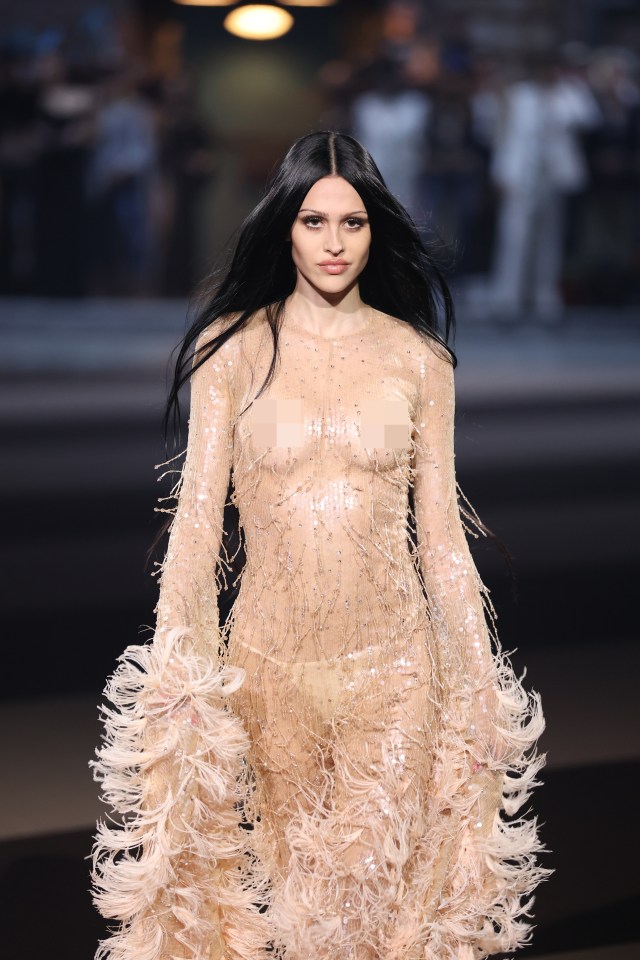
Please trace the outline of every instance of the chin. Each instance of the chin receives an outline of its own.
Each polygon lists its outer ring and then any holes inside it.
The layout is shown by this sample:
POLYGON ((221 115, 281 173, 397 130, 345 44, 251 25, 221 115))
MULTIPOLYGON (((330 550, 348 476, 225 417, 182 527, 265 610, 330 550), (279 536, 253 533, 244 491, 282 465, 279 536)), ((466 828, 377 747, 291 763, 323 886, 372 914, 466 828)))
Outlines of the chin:
POLYGON ((348 279, 343 276, 328 277, 324 275, 314 281, 310 281, 315 288, 322 293, 333 294, 347 293, 358 283, 358 277, 352 277, 348 279))

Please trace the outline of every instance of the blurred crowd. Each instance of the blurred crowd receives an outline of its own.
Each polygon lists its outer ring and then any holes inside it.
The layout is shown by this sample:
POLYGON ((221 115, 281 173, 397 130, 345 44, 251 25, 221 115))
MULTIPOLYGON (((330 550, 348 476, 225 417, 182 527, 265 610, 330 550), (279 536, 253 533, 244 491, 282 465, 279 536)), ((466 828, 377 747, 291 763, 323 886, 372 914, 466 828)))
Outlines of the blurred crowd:
POLYGON ((124 63, 115 38, 109 45, 110 20, 97 8, 79 26, 73 41, 54 30, 37 33, 16 30, 8 37, 2 52, 0 90, 0 294, 58 296, 109 295, 134 296, 187 294, 196 279, 195 221, 200 190, 215 175, 218 159, 216 140, 210 126, 197 117, 190 80, 184 73, 161 76, 141 64, 124 63))
POLYGON ((357 62, 335 61, 325 66, 321 77, 331 98, 333 123, 349 130, 370 149, 393 192, 404 202, 427 237, 438 236, 450 253, 449 269, 459 277, 475 277, 474 294, 496 315, 532 311, 542 318, 555 318, 565 305, 630 303, 640 300, 640 90, 638 57, 629 49, 617 47, 592 48, 577 42, 525 52, 516 60, 481 54, 468 43, 461 22, 453 22, 439 36, 420 31, 420 5, 409 2, 390 2, 376 54, 357 62))
MULTIPOLYGON (((477 294, 495 314, 532 310, 542 317, 555 317, 565 305, 637 303, 640 298, 640 83, 637 55, 625 47, 591 47, 579 42, 534 47, 506 60, 471 44, 460 19, 430 33, 422 23, 420 4, 393 0, 382 15, 375 43, 324 65, 317 78, 326 113, 309 121, 309 127, 330 126, 353 134, 370 149, 391 189, 404 203, 427 238, 437 236, 447 256, 445 266, 457 279, 473 279, 477 294)), ((0 294, 62 295, 185 295, 197 281, 196 219, 203 188, 219 175, 221 142, 196 108, 193 87, 183 70, 162 75, 110 53, 109 26, 94 9, 72 40, 53 31, 8 34, 2 50, 0 85, 0 294)))

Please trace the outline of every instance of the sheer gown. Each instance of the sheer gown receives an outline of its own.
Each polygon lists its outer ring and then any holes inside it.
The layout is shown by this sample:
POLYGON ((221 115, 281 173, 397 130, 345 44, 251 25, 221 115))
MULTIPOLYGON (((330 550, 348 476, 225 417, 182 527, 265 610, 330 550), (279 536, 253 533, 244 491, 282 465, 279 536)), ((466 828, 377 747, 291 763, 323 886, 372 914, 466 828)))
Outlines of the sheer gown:
POLYGON ((103 915, 118 921, 97 956, 114 960, 261 960, 470 960, 520 946, 531 935, 526 913, 533 889, 548 872, 538 864, 537 822, 521 813, 544 759, 535 748, 544 723, 538 695, 525 691, 493 633, 490 601, 470 556, 464 529, 474 516, 456 484, 453 444, 454 394, 452 365, 439 347, 403 322, 372 310, 363 328, 336 338, 308 333, 287 315, 280 332, 279 359, 273 382, 256 400, 272 356, 272 337, 263 313, 258 313, 194 373, 187 455, 175 490, 174 518, 162 571, 154 640, 127 648, 107 688, 106 730, 94 771, 119 822, 100 823, 94 853, 95 898, 103 915), (234 562, 221 551, 223 513, 231 475, 247 556, 232 614, 220 628, 217 595, 234 562))

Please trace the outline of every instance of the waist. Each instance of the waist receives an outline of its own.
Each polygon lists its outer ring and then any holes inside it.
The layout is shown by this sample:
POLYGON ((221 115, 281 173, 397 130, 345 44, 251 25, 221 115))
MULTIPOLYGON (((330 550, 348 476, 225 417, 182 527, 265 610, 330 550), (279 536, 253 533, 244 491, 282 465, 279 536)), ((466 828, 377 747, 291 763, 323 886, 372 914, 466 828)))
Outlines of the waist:
POLYGON ((315 670, 349 668, 360 665, 364 661, 376 660, 382 655, 384 648, 382 644, 370 645, 363 649, 348 652, 313 660, 302 659, 279 658, 267 653, 256 647, 241 640, 236 640, 234 646, 238 646, 256 655, 262 660, 273 664, 286 671, 293 672, 308 672, 312 674, 315 670))

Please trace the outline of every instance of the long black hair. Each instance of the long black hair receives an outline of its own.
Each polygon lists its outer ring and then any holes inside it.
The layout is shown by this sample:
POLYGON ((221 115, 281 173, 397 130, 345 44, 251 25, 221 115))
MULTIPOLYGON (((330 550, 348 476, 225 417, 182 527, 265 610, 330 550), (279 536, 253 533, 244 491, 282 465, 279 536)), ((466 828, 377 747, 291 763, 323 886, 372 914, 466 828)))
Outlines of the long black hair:
POLYGON ((164 418, 165 440, 171 423, 175 431, 179 424, 179 392, 194 370, 204 363, 260 309, 264 307, 273 340, 273 357, 261 392, 273 378, 277 358, 278 338, 285 301, 296 285, 296 272, 287 238, 305 197, 316 181, 328 175, 341 176, 358 192, 366 208, 371 228, 371 242, 368 261, 359 278, 360 297, 371 307, 398 318, 439 343, 447 351, 454 366, 457 360, 449 344, 455 325, 452 297, 436 256, 431 252, 407 211, 389 191, 376 164, 364 147, 355 139, 339 132, 321 131, 302 136, 290 148, 268 186, 264 197, 243 222, 229 266, 221 277, 214 275, 203 285, 196 317, 179 347, 164 418), (194 357, 197 339, 211 327, 206 347, 194 357), (215 322, 230 314, 234 318, 215 336, 215 322))

